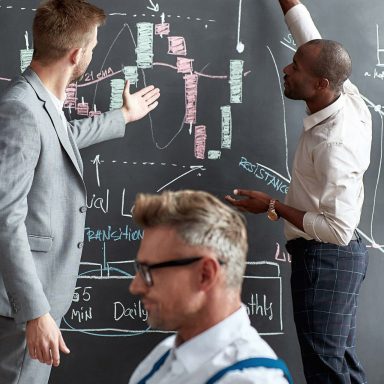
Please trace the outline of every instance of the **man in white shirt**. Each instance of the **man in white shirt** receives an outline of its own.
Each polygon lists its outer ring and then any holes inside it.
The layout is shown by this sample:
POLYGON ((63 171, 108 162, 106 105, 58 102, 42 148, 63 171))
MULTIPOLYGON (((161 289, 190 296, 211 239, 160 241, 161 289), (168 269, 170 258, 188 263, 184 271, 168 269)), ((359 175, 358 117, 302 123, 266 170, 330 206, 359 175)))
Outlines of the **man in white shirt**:
POLYGON ((284 204, 262 192, 236 189, 234 195, 246 197, 240 200, 226 195, 227 201, 240 208, 255 213, 268 212, 268 219, 277 220, 281 215, 285 220, 285 233, 287 240, 287 249, 292 256, 292 269, 291 282, 294 316, 303 362, 305 375, 309 383, 366 383, 366 378, 355 351, 357 297, 366 273, 368 258, 365 246, 355 231, 359 223, 364 195, 363 176, 370 163, 371 133, 371 116, 357 89, 348 79, 351 72, 351 61, 347 52, 338 42, 322 40, 306 7, 297 0, 279 0, 286 21, 299 47, 293 58, 293 63, 284 68, 285 94, 289 99, 306 101, 308 116, 304 118, 304 126, 294 159, 291 184, 284 204))
POLYGON ((138 195, 133 214, 134 220, 146 230, 135 261, 136 275, 130 286, 131 293, 139 296, 148 313, 148 322, 151 328, 177 332, 157 345, 137 368, 130 379, 129 384, 199 384, 210 383, 287 384, 290 376, 285 364, 277 358, 274 352, 251 325, 245 306, 241 302, 241 289, 248 247, 244 217, 206 192, 185 190, 176 192, 165 192, 160 195, 138 195))

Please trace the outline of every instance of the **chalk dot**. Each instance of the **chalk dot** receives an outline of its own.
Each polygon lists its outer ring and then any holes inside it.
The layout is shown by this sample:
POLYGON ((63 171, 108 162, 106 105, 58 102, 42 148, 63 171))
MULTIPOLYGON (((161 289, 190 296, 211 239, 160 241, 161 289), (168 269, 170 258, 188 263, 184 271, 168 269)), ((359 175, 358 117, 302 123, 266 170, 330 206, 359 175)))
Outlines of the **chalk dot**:
POLYGON ((242 53, 244 50, 244 44, 242 42, 238 42, 237 46, 236 48, 239 53, 242 53))

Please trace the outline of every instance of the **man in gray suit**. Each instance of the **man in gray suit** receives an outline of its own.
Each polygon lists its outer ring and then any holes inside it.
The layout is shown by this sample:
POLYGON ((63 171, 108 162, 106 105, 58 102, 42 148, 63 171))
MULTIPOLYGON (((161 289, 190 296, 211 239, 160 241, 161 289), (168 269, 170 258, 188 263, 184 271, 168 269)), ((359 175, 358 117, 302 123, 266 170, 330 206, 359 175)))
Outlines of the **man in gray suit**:
POLYGON ((126 124, 142 118, 158 105, 159 90, 150 86, 130 95, 128 83, 123 94, 123 108, 96 117, 67 123, 62 110, 67 85, 84 74, 92 57, 92 52, 97 43, 97 28, 104 23, 106 17, 103 11, 83 0, 49 0, 37 9, 33 23, 34 45, 34 55, 30 67, 13 81, 0 99, 0 341, 0 382, 7 384, 42 384, 48 381, 51 366, 58 366, 60 362, 60 352, 70 353, 59 330, 60 320, 70 306, 78 272, 83 242, 86 205, 86 191, 83 179, 83 167, 78 149, 103 141, 124 136, 126 124))

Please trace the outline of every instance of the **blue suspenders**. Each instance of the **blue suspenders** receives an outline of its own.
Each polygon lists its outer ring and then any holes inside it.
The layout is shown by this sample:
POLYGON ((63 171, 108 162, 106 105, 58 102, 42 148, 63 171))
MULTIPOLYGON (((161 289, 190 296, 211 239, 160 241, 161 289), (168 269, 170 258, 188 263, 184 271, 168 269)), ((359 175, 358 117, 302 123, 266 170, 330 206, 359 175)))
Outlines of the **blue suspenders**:
POLYGON ((154 365, 149 373, 141 379, 138 383, 139 384, 145 384, 149 378, 153 376, 160 368, 164 363, 166 359, 170 353, 171 350, 167 350, 154 365))
MULTIPOLYGON (((285 377, 290 384, 294 384, 292 378, 286 365, 283 361, 279 359, 263 358, 249 358, 235 363, 221 370, 212 376, 205 384, 213 384, 217 382, 220 378, 230 371, 237 370, 242 370, 247 368, 256 367, 262 367, 279 369, 283 371, 285 377)), ((159 360, 155 363, 150 372, 139 381, 138 384, 145 384, 160 368, 164 363, 170 352, 170 349, 161 356, 159 360)))
POLYGON ((283 361, 279 359, 265 358, 250 358, 248 359, 242 360, 231 365, 221 370, 211 377, 205 384, 211 384, 215 383, 227 373, 227 372, 235 370, 242 370, 248 368, 258 367, 273 368, 282 370, 286 379, 287 379, 290 384, 294 384, 292 378, 286 365, 283 361))

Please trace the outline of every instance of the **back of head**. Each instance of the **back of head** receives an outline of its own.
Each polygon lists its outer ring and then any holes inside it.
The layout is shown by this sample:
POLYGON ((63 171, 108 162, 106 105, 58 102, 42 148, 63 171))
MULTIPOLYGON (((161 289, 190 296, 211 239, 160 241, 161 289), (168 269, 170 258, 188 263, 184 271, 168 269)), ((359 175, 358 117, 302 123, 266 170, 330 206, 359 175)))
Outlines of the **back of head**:
POLYGON ((349 77, 352 71, 352 64, 350 56, 344 47, 336 41, 323 39, 314 39, 305 44, 309 46, 314 45, 320 47, 319 52, 316 58, 312 64, 312 71, 315 76, 328 79, 331 89, 337 92, 341 92, 343 84, 349 77))
POLYGON ((240 290, 242 283, 248 248, 246 227, 243 215, 231 208, 209 193, 201 191, 182 190, 177 192, 166 191, 159 195, 139 194, 136 199, 133 215, 135 222, 144 228, 152 228, 158 226, 168 226, 174 228, 182 240, 188 245, 208 248, 216 254, 218 259, 224 263, 223 268, 225 272, 227 287, 240 290))
POLYGON ((33 58, 44 64, 48 64, 61 58, 73 48, 81 48, 87 45, 91 39, 94 28, 103 24, 106 18, 106 16, 103 10, 89 3, 85 0, 47 0, 41 4, 37 10, 33 23, 33 33, 34 51, 33 58))

